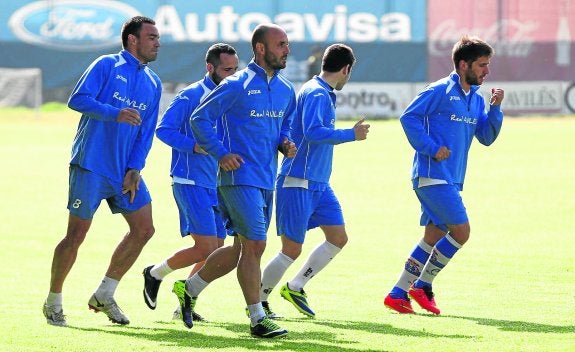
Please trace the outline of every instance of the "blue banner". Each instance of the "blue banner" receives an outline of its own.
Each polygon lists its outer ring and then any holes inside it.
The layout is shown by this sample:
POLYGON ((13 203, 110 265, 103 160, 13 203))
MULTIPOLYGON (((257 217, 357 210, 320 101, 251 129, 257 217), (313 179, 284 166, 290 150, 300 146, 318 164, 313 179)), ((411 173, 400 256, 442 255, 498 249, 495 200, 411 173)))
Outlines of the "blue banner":
POLYGON ((149 0, 142 1, 82 0, 28 1, 8 0, 0 3, 0 49, 12 55, 0 55, 0 67, 18 68, 37 67, 43 71, 44 94, 47 100, 66 100, 70 91, 83 71, 97 56, 121 50, 120 31, 125 20, 136 15, 144 15, 154 19, 161 36, 161 46, 158 60, 150 64, 169 88, 197 80, 205 74, 204 52, 214 42, 228 42, 238 50, 242 66, 252 58, 251 35, 256 25, 263 22, 273 22, 282 26, 289 35, 291 53, 284 74, 295 83, 307 80, 310 74, 307 64, 308 57, 316 50, 322 50, 333 42, 343 42, 353 47, 359 62, 354 69, 354 81, 375 82, 423 81, 427 78, 426 43, 426 1, 378 0, 343 0, 333 1, 279 0, 259 1, 256 6, 249 1, 149 0))

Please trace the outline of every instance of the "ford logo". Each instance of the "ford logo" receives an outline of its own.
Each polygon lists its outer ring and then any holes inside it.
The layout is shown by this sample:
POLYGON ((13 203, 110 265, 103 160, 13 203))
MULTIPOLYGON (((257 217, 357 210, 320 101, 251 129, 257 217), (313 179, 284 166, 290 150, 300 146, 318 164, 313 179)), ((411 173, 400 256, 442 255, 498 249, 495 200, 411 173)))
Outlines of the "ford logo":
POLYGON ((8 22, 9 27, 17 38, 27 43, 52 48, 79 51, 86 51, 114 46, 121 42, 119 36, 122 26, 127 19, 141 14, 136 9, 130 6, 116 1, 104 0, 63 0, 61 1, 37 1, 22 7, 13 13, 8 22))

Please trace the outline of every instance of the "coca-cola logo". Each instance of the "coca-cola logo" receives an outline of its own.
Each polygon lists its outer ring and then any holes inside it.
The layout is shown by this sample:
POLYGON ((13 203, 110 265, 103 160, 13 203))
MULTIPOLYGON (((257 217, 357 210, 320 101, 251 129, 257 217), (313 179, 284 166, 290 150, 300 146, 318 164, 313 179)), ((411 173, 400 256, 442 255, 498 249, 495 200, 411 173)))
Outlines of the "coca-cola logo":
POLYGON ((120 44, 119 33, 124 22, 128 19, 139 14, 137 10, 130 6, 116 1, 104 0, 63 0, 61 1, 36 1, 20 8, 11 15, 8 24, 14 35, 24 42, 45 47, 79 51, 98 49, 120 44))
POLYGON ((449 19, 438 24, 429 35, 429 53, 433 56, 444 56, 450 54, 453 46, 463 35, 468 34, 476 35, 492 45, 498 56, 519 57, 528 57, 534 42, 532 34, 538 29, 539 25, 533 21, 522 22, 514 19, 497 21, 488 27, 480 28, 465 28, 457 24, 454 19, 449 19))

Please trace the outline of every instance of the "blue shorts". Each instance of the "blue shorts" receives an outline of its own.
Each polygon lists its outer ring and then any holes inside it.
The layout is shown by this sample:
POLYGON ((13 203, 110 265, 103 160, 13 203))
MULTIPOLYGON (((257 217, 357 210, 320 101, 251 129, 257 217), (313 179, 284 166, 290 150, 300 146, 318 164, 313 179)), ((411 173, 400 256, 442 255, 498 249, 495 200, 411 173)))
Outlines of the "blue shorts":
POLYGON ((194 185, 173 183, 172 187, 175 200, 179 211, 180 227, 181 237, 191 234, 197 235, 214 236, 225 239, 226 233, 220 211, 218 205, 217 190, 194 185))
POLYGON ((343 213, 340 204, 331 187, 327 185, 326 189, 322 191, 316 190, 308 190, 304 188, 296 187, 278 188, 276 196, 276 217, 277 231, 278 235, 284 235, 294 242, 303 244, 307 230, 323 225, 329 226, 338 225, 344 225, 343 213))
POLYGON ((420 225, 425 226, 431 223, 447 232, 448 230, 447 225, 465 224, 469 221, 458 187, 454 185, 446 184, 440 184, 418 188, 414 188, 416 194, 421 204, 422 209, 422 213, 420 221, 420 225))
POLYGON ((219 186, 218 193, 222 217, 229 220, 229 225, 230 230, 251 240, 266 240, 266 236, 269 226, 273 209, 273 191, 250 186, 219 186))
POLYGON ((69 190, 68 203, 67 207, 72 215, 78 216, 82 219, 92 219, 102 200, 106 200, 112 213, 131 213, 143 207, 151 202, 151 197, 143 179, 141 179, 139 189, 136 193, 133 203, 130 203, 130 193, 122 194, 122 183, 113 181, 105 177, 75 165, 71 165, 69 169, 69 190))

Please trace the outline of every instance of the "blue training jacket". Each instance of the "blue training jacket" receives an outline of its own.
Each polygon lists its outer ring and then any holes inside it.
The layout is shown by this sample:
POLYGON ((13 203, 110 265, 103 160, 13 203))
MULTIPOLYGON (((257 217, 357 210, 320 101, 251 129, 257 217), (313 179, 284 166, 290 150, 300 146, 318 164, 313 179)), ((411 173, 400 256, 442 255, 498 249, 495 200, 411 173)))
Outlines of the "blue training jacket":
POLYGON ((297 95, 297 103, 296 116, 292 125, 292 138, 298 149, 295 158, 284 158, 280 170, 280 175, 290 176, 323 183, 328 183, 331 176, 334 145, 355 140, 355 134, 353 129, 335 129, 336 113, 336 95, 331 87, 321 77, 315 76, 303 85, 297 95))
POLYGON ((191 125, 198 144, 218 160, 228 153, 239 154, 245 162, 236 171, 226 172, 220 169, 218 175, 218 185, 247 185, 270 190, 274 190, 278 159, 278 149, 284 138, 290 139, 290 126, 296 106, 294 86, 277 70, 269 81, 264 69, 257 65, 252 58, 247 67, 228 77, 215 88, 192 114, 191 125), (222 128, 221 134, 215 130, 217 121, 220 117, 222 128))
POLYGON ((412 180, 418 177, 425 177, 444 180, 451 184, 456 184, 462 190, 466 171, 468 152, 474 136, 484 145, 489 145, 495 141, 501 129, 503 118, 503 114, 499 106, 490 106, 489 112, 485 112, 485 105, 483 97, 477 93, 479 86, 471 86, 470 93, 466 96, 460 84, 460 77, 453 71, 449 76, 431 84, 414 99, 399 118, 410 144, 415 150, 412 172, 412 180), (445 146, 451 151, 451 155, 444 161, 438 162, 433 158, 441 146, 445 146))
POLYGON ((172 176, 183 178, 192 181, 196 185, 212 189, 216 188, 217 161, 210 155, 199 154, 194 152, 194 148, 196 141, 193 135, 189 121, 194 110, 203 100, 216 86, 216 85, 207 73, 203 79, 191 84, 178 93, 164 113, 156 130, 156 136, 162 141, 172 147, 172 156, 170 174, 172 176))
POLYGON ((122 182, 128 169, 143 170, 145 161, 151 147, 158 116, 162 86, 159 77, 146 65, 141 64, 134 56, 124 49, 117 54, 104 55, 95 60, 85 71, 76 85, 68 101, 68 107, 82 114, 72 148, 72 156, 70 164, 79 166, 112 180, 122 182), (121 109, 130 107, 139 111, 142 122, 140 126, 133 126, 126 123, 117 123, 116 119, 121 109))

